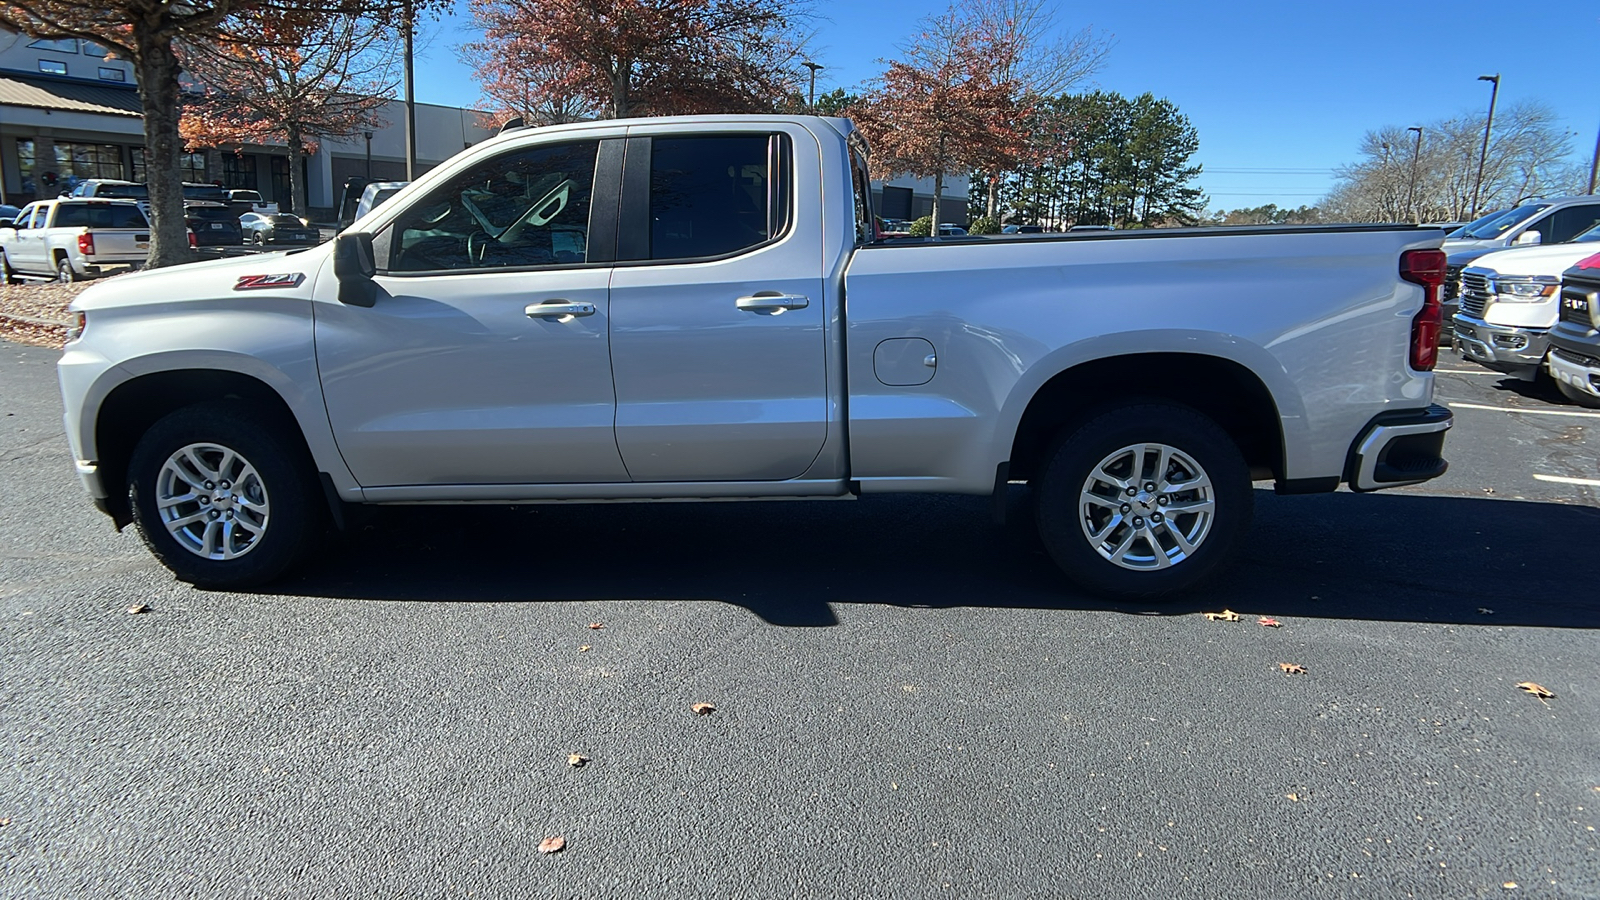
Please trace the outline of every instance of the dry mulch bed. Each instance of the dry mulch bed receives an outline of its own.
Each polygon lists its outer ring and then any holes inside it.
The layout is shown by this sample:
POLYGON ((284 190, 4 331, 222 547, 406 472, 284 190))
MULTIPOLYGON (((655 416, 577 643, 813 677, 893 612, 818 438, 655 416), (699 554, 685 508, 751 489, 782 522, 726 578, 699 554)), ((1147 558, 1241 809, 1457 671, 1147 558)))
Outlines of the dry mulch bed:
POLYGON ((0 338, 18 343, 57 348, 63 345, 71 318, 67 311, 68 304, 91 283, 0 284, 0 338))

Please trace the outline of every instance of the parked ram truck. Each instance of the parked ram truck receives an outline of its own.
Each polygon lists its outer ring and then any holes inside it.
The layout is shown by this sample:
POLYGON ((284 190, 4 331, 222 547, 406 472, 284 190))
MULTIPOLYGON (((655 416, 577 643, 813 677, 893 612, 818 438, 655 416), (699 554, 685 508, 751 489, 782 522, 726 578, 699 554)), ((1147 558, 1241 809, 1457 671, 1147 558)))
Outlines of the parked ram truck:
POLYGON ((1579 261, 1564 273, 1558 303, 1558 320, 1550 333, 1551 348, 1547 360, 1548 369, 1562 394, 1579 405, 1600 410, 1600 252, 1579 261))
POLYGON ((28 205, 16 218, 14 225, 0 229, 0 266, 8 283, 23 275, 53 277, 62 282, 72 282, 102 274, 109 269, 142 265, 148 254, 151 227, 139 205, 133 200, 91 200, 65 199, 39 201, 28 205))
POLYGON ((1494 370, 1532 382, 1543 371, 1551 327, 1556 323, 1559 291, 1563 271, 1600 249, 1600 225, 1578 236, 1570 243, 1519 248, 1483 255, 1460 273, 1460 312, 1452 317, 1456 346, 1462 357, 1494 370))
POLYGON ((1155 596, 1183 589, 1217 572, 1247 535, 1256 481, 1273 480, 1281 493, 1377 490, 1438 477, 1449 410, 1431 403, 1444 263, 1440 230, 1395 226, 1148 230, 900 242, 876 240, 865 143, 847 119, 711 116, 591 122, 509 132, 468 149, 420 178, 325 246, 135 274, 85 291, 72 306, 82 326, 59 362, 67 431, 84 486, 119 526, 131 522, 154 553, 182 579, 219 588, 254 585, 282 573, 355 504, 838 498, 905 491, 1004 496, 1011 482, 1028 482, 1044 546, 1078 585, 1110 595, 1155 596))

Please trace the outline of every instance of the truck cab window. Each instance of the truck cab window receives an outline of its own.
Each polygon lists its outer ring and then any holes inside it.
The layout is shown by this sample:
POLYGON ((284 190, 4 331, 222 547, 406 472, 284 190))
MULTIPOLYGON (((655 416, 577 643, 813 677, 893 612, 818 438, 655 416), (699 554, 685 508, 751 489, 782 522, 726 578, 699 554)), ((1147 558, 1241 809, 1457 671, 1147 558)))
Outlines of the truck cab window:
POLYGON ((652 141, 649 202, 650 258, 658 261, 726 256, 770 241, 787 230, 791 204, 787 166, 787 139, 780 135, 744 134, 656 138, 652 141))
POLYGON ((597 140, 524 148, 494 158, 466 172, 410 206, 393 225, 388 271, 396 272, 425 272, 535 267, 580 264, 587 260, 589 214, 596 164, 597 140))

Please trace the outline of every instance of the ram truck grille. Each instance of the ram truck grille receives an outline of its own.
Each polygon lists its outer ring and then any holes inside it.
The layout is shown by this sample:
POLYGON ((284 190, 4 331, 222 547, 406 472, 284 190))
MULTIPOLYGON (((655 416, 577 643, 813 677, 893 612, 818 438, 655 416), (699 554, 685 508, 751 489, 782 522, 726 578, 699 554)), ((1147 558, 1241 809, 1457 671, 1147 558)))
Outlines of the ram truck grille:
POLYGON ((1443 287, 1443 301, 1447 302, 1456 298, 1459 293, 1459 277, 1464 266, 1447 266, 1445 281, 1443 287))
POLYGON ((1564 286, 1561 292, 1558 316, 1561 321, 1578 325, 1586 329, 1595 327, 1595 314, 1594 305, 1597 293, 1575 286, 1564 286))
POLYGON ((1463 273, 1460 278, 1460 308, 1463 313, 1474 318, 1482 318, 1491 298, 1488 277, 1472 273, 1463 273))

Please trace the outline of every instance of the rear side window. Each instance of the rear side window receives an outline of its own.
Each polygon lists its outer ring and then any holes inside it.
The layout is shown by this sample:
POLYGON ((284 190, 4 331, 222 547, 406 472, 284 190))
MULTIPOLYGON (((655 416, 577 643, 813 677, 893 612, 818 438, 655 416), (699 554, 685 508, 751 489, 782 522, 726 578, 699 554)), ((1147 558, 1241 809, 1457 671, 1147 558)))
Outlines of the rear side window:
POLYGON ((78 204, 63 204, 58 208, 55 223, 59 227, 122 228, 147 228, 148 224, 144 214, 135 206, 126 206, 119 204, 102 204, 82 203, 78 204))
POLYGON ((787 139, 779 134, 682 136, 652 139, 649 211, 651 260, 671 260, 726 256, 764 243, 780 235, 787 227, 790 200, 787 185, 787 139))

